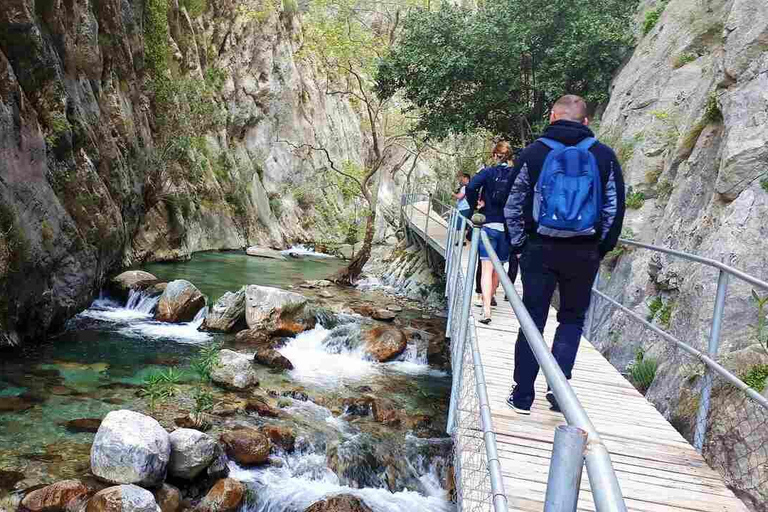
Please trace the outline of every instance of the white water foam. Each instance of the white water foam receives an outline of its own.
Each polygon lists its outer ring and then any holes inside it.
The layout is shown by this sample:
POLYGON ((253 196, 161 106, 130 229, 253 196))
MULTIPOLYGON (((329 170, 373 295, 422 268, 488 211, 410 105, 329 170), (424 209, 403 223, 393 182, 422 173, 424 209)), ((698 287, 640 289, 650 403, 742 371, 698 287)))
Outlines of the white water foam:
POLYGON ((334 256, 328 254, 315 252, 315 251, 303 245, 299 244, 300 245, 295 245, 288 249, 279 252, 287 257, 312 258, 334 258, 334 256))
POLYGON ((403 295, 397 293, 397 289, 395 287, 387 285, 379 278, 374 276, 370 276, 358 280, 354 283, 356 288, 361 291, 381 291, 395 295, 403 295))
POLYGON ((427 496, 411 491, 404 490, 393 493, 386 489, 368 488, 357 489, 341 485, 338 478, 327 466, 324 454, 286 454, 283 459, 284 465, 280 468, 269 466, 265 468, 249 469, 242 468, 233 462, 229 463, 230 477, 243 481, 256 489, 256 502, 245 504, 244 512, 287 512, 305 509, 319 500, 340 494, 354 495, 363 501, 375 512, 400 512, 410 510, 422 512, 450 512, 455 510, 455 506, 447 501, 445 491, 441 489, 437 475, 427 474, 420 478, 427 492, 427 496))

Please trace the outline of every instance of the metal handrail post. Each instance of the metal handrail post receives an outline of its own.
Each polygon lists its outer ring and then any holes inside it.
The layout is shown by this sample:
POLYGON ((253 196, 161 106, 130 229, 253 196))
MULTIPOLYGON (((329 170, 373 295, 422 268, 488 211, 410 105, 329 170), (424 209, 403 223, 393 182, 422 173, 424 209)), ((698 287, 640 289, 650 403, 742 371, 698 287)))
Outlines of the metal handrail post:
POLYGON ((431 211, 431 206, 432 202, 431 200, 432 194, 430 193, 427 200, 428 204, 426 215, 425 225, 425 229, 424 233, 427 238, 429 237, 428 230, 429 223, 431 211))
MULTIPOLYGON (((449 218, 449 225, 447 231, 446 243, 444 272, 447 276, 449 265, 450 267, 451 254, 450 250, 452 246, 453 232, 455 230, 451 229, 454 221, 454 212, 452 209, 449 218)), ((446 286, 446 297, 448 291, 446 286)))
MULTIPOLYGON (((454 291, 449 299, 449 311, 452 311, 456 304, 457 297, 455 291, 461 273, 462 259, 464 247, 464 242, 459 243, 457 254, 455 256, 455 260, 452 266, 452 270, 454 278, 452 287, 454 291)), ((467 219, 463 216, 461 216, 461 229, 460 233, 464 233, 467 225, 467 219)), ((448 327, 452 327, 452 323, 449 323, 448 327)), ((451 333, 450 328, 447 332, 451 333)))
MULTIPOLYGON (((454 393, 459 393, 461 380, 463 372, 463 352, 467 334, 470 314, 471 300, 473 288, 474 275, 468 271, 466 274, 461 305, 461 315, 459 321, 459 334, 455 344, 455 354, 460 355, 458 368, 452 367, 453 374, 451 404, 447 426, 447 433, 452 434, 455 428, 456 414, 455 408, 458 401, 458 396, 454 397, 454 393)), ((476 262, 480 237, 480 229, 476 226, 473 231, 469 255, 469 268, 473 268, 476 262)))
MULTIPOLYGON (((718 282, 711 329, 708 350, 708 354, 712 359, 716 359, 719 348, 721 330, 728 284, 728 274, 722 269, 719 270, 718 282)), ((702 452, 703 447, 706 435, 707 421, 710 405, 711 391, 713 379, 712 370, 708 368, 704 377, 699 408, 697 412, 696 427, 694 437, 694 446, 698 452, 702 452)))
POLYGON ((586 431, 576 427, 564 425, 560 425, 555 430, 552 456, 551 456, 544 508, 544 512, 576 512, 584 462, 584 455, 588 436, 586 431))
POLYGON ((537 327, 514 288, 488 239, 487 234, 481 233, 486 248, 506 294, 528 343, 546 378, 569 425, 584 429, 588 434, 588 447, 585 456, 593 498, 598 512, 626 512, 626 507, 618 481, 607 449, 575 393, 549 349, 537 327))
MULTIPOLYGON (((593 292, 590 296, 591 300, 588 316, 587 331, 586 329, 588 341, 593 341, 592 336, 593 327, 594 323, 594 318, 596 311, 597 306, 596 301, 597 296, 593 292)), ((593 283, 592 290, 594 291, 599 289, 599 285, 600 271, 598 270, 593 283)))

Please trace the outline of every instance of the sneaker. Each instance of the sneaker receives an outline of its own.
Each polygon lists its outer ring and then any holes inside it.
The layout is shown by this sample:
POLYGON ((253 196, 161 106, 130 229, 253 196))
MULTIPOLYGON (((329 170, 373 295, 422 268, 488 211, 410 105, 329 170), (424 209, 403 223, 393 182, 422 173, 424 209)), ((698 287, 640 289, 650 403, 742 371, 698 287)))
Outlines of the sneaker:
POLYGON ((482 297, 481 294, 476 294, 474 305, 477 307, 482 307, 483 305, 482 297))
POLYGON ((515 404, 513 397, 514 391, 514 387, 510 394, 508 398, 507 397, 506 403, 509 407, 517 413, 523 415, 531 415, 530 406, 524 407, 515 404))
POLYGON ((551 410, 555 412, 561 412, 561 410, 554 394, 551 390, 548 390, 546 394, 546 398, 549 402, 551 406, 550 409, 551 410))
POLYGON ((491 306, 493 307, 497 306, 497 302, 494 296, 493 298, 492 296, 491 301, 491 306))

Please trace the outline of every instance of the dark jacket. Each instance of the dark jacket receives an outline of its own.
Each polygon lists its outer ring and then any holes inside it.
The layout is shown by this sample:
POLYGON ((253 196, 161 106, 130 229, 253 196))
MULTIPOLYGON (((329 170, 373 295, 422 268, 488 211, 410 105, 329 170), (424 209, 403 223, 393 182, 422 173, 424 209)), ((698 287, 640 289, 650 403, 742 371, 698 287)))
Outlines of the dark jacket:
MULTIPOLYGON (((537 224, 533 218, 533 203, 534 187, 539 178, 544 161, 551 149, 541 142, 536 141, 524 149, 518 158, 515 167, 516 178, 509 195, 504 211, 508 231, 513 252, 520 252, 528 238, 540 238, 557 243, 598 243, 599 253, 601 258, 615 247, 621 231, 625 210, 625 192, 623 176, 620 164, 613 150, 609 147, 598 142, 590 148, 596 159, 601 175, 603 195, 601 218, 601 222, 594 236, 565 239, 546 237, 537 233, 537 224)), ((593 131, 582 124, 570 121, 557 121, 547 127, 542 136, 558 141, 566 145, 576 145, 585 138, 594 137, 593 131)))
POLYGON ((510 189, 515 180, 516 175, 514 168, 504 163, 495 166, 484 168, 471 179, 465 190, 467 200, 471 209, 474 211, 477 205, 479 195, 481 188, 485 203, 484 214, 486 218, 486 223, 505 223, 504 210, 505 205, 503 200, 495 204, 492 199, 496 192, 503 198, 508 197, 510 189))

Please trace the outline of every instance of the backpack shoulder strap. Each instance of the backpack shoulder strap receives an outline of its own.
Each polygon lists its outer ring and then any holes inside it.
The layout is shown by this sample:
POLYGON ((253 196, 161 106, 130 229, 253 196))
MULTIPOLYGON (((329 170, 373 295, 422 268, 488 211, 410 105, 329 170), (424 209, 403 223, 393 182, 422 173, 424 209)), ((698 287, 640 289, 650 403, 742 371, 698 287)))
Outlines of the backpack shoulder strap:
POLYGON ((559 142, 549 138, 543 137, 540 138, 536 140, 544 144, 550 148, 550 149, 555 150, 561 149, 566 147, 565 145, 559 142))
POLYGON ((576 145, 577 148, 587 150, 591 148, 597 141, 598 140, 594 137, 588 137, 583 140, 576 145))

